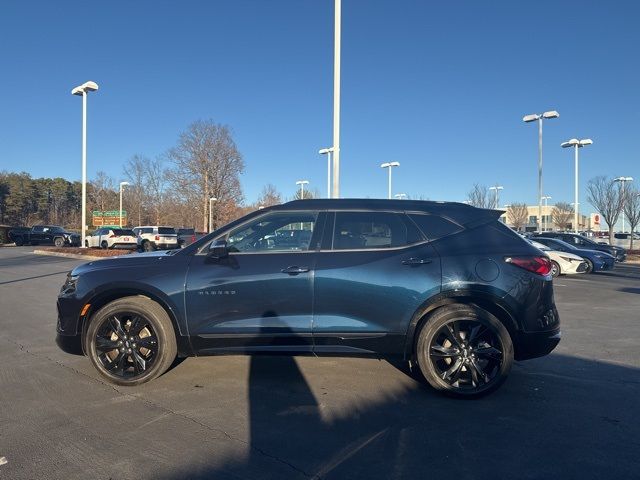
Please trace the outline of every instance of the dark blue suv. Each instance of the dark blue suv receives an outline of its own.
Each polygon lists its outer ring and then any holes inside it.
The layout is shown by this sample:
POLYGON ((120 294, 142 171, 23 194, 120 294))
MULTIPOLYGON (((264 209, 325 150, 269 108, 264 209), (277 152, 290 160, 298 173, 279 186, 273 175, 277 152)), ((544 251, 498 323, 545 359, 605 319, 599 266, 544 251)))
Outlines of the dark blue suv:
POLYGON ((349 199, 295 201, 254 212, 177 251, 136 254, 84 264, 70 272, 58 298, 58 344, 65 349, 77 341, 103 377, 118 385, 137 385, 159 376, 169 368, 176 356, 276 353, 322 355, 370 355, 407 362, 436 389, 452 395, 477 396, 497 388, 509 373, 513 360, 542 356, 554 349, 560 338, 559 318, 554 302, 550 260, 498 220, 501 212, 455 203, 414 201, 349 199))

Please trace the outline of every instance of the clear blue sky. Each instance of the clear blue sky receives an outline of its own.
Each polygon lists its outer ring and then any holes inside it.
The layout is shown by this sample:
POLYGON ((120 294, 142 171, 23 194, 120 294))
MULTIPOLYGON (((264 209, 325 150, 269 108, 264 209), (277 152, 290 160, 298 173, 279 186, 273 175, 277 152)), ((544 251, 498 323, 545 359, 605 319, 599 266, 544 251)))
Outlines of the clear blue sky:
MULTIPOLYGON (((558 109, 561 118, 545 123, 545 192, 555 201, 573 201, 573 164, 571 151, 560 149, 561 142, 575 136, 592 138, 595 145, 581 150, 581 200, 586 202, 585 181, 598 174, 640 177, 637 142, 640 128, 640 4, 635 1, 460 1, 456 2, 343 0, 342 127, 342 193, 344 197, 386 196, 386 174, 378 165, 386 161, 402 162, 394 172, 394 191, 441 200, 463 200, 474 182, 504 185, 500 203, 537 201, 537 132, 534 124, 522 124, 523 114, 558 109)), ((306 178, 324 195, 326 187, 326 160, 316 150, 332 143, 333 0, 223 0, 217 1, 1 2, 0 15, 0 169, 29 172, 33 175, 80 179, 81 100, 70 95, 71 88, 90 79, 99 83, 101 90, 89 98, 89 177, 102 169, 120 181, 123 161, 137 152, 154 158, 175 144, 179 132, 195 119, 211 119, 231 126, 247 167, 242 182, 247 202, 254 202, 265 183, 273 183, 287 198, 294 193, 296 179, 306 178)))

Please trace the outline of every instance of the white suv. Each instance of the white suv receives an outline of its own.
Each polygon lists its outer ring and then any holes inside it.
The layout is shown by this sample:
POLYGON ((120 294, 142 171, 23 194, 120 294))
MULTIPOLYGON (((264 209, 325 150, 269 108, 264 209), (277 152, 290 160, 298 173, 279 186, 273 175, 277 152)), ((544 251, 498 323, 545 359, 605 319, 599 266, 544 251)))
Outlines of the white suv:
POLYGON ((175 249, 180 248, 176 231, 173 227, 159 226, 140 226, 133 229, 137 236, 137 245, 139 249, 149 252, 159 249, 175 249))
POLYGON ((92 235, 86 237, 85 244, 86 247, 95 247, 104 249, 119 248, 128 248, 135 249, 137 245, 136 238, 136 234, 130 229, 124 229, 112 227, 105 227, 97 229, 92 235))

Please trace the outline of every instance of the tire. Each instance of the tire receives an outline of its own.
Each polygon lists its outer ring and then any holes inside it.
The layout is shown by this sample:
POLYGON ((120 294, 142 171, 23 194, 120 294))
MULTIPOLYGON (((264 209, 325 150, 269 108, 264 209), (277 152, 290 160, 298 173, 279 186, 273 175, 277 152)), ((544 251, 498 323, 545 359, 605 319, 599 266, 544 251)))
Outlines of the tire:
POLYGON ((554 278, 559 276, 560 274, 561 276, 561 270, 560 266, 557 262, 552 260, 551 262, 552 266, 551 273, 554 278))
POLYGON ((88 248, 89 248, 89 241, 87 240, 85 240, 85 247, 88 248))
POLYGON ((106 241, 102 241, 100 245, 102 249, 108 249, 108 242, 106 241))
POLYGON ((428 383, 436 390, 447 395, 464 398, 474 398, 490 393, 496 389, 506 380, 513 363, 513 345, 510 334, 500 320, 490 313, 473 305, 456 304, 444 307, 437 310, 423 322, 417 337, 415 355, 420 371, 428 383))
POLYGON ((157 303, 145 297, 137 296, 118 299, 101 308, 90 319, 84 334, 84 350, 102 377, 115 384, 125 386, 135 386, 149 381, 165 373, 176 358, 177 350, 175 333, 170 319, 166 311, 157 303))
POLYGON ((586 261, 587 267, 584 273, 587 274, 594 273, 594 269, 593 262, 590 260, 586 258, 584 258, 585 263, 586 261))
POLYGON ((24 244, 24 242, 23 237, 19 236, 15 238, 14 242, 16 246, 23 246, 24 244))
POLYGON ((155 250, 154 246, 148 241, 144 241, 142 244, 142 250, 145 252, 151 252, 155 250))
POLYGON ((63 247, 65 243, 64 238, 60 237, 55 237, 53 242, 55 246, 59 248, 63 247))

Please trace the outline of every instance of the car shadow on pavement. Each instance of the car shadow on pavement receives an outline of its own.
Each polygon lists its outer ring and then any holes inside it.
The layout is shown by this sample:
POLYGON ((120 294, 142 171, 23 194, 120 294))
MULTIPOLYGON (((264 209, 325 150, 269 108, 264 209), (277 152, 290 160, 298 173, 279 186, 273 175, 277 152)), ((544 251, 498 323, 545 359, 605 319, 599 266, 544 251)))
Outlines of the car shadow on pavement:
POLYGON ((617 290, 619 291, 629 293, 640 294, 640 288, 626 287, 625 288, 621 288, 617 290))
POLYGON ((0 285, 10 284, 15 283, 42 278, 68 273, 69 269, 57 272, 56 272, 40 275, 28 277, 6 281, 0 282, 0 285))
MULTIPOLYGON (((640 369, 556 354, 544 358, 517 363, 505 386, 491 395, 472 401, 443 397, 419 383, 405 377, 392 386, 375 388, 376 378, 369 372, 352 371, 354 386, 331 384, 322 373, 309 375, 309 382, 293 357, 251 357, 248 384, 249 442, 239 439, 237 456, 222 459, 211 452, 211 467, 183 465, 177 474, 158 478, 188 479, 377 478, 384 479, 443 478, 630 478, 636 475, 640 430, 640 369), (362 386, 362 377, 370 379, 369 389, 362 386)), ((341 368, 339 363, 329 362, 332 368, 341 368)))

